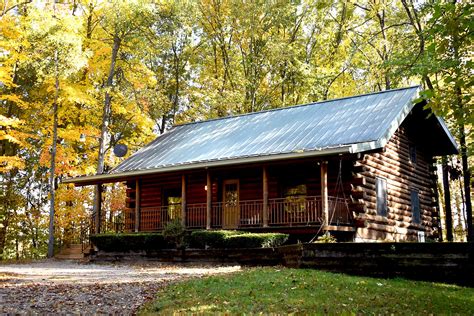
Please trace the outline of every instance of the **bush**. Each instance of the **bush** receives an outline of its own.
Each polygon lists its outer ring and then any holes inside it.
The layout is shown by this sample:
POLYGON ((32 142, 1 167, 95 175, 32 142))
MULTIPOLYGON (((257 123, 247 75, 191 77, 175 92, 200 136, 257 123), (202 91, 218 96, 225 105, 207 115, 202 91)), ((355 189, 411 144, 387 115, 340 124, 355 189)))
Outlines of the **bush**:
POLYGON ((127 252, 131 251, 154 250, 172 248, 172 246, 165 239, 161 233, 126 233, 122 234, 106 234, 92 235, 90 238, 91 241, 99 250, 107 252, 127 252))
POLYGON ((288 234, 272 233, 250 233, 235 231, 228 231, 224 230, 214 231, 206 231, 195 231, 191 233, 190 242, 192 247, 201 248, 264 248, 277 247, 283 244, 288 238, 288 234))
POLYGON ((337 241, 335 237, 333 236, 328 232, 323 235, 318 237, 315 243, 336 243, 337 241))
POLYGON ((190 243, 191 247, 200 248, 224 248, 225 244, 225 239, 230 236, 242 234, 244 232, 225 230, 218 230, 214 231, 202 230, 197 231, 192 231, 190 238, 190 243))
POLYGON ((288 240, 288 234, 274 233, 249 233, 247 234, 229 236, 226 238, 225 243, 226 248, 270 248, 277 247, 281 245, 288 240))
POLYGON ((174 244, 176 248, 180 248, 185 247, 184 239, 186 231, 180 219, 176 219, 176 220, 171 221, 166 224, 163 230, 163 236, 166 240, 172 244, 174 244))

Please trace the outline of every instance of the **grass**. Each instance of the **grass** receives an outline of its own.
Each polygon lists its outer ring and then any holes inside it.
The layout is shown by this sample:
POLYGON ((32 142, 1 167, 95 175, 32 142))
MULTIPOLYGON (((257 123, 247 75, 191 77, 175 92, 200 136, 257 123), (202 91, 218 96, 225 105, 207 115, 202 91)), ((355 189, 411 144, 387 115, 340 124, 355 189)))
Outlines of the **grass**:
POLYGON ((277 313, 282 314, 404 314, 416 315, 439 314, 474 314, 474 288, 468 288, 452 285, 397 279, 382 279, 336 274, 314 270, 278 268, 254 268, 229 275, 223 275, 191 280, 171 285, 159 291, 156 300, 144 306, 141 311, 141 315, 182 313, 191 314, 212 314, 216 313, 237 314, 277 313))

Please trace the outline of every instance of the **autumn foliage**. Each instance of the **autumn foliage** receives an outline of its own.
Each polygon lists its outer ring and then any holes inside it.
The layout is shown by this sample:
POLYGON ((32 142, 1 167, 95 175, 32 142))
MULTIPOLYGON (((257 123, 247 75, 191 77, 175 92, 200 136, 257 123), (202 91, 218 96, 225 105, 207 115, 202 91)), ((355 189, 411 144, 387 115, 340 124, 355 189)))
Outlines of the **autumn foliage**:
MULTIPOLYGON (((467 2, 446 3, 423 1, 414 4, 410 1, 213 1, 78 1, 0 1, 0 258, 44 256, 46 250, 48 194, 55 190, 55 232, 57 245, 74 242, 81 227, 88 224, 93 201, 93 189, 59 185, 61 178, 108 171, 123 159, 114 156, 111 149, 118 143, 128 145, 129 155, 174 124, 249 112, 417 84, 422 84, 435 112, 444 116, 455 132, 465 158, 464 182, 469 183, 468 158, 472 152, 472 6, 467 2), (57 133, 55 157, 51 158, 54 129, 57 133), (53 184, 48 183, 52 160, 55 167, 53 184), (54 104, 57 104, 57 125, 54 121, 54 104), (103 160, 103 168, 98 168, 98 161, 103 160)), ((119 216, 124 207, 124 187, 109 184, 105 189, 103 205, 107 219, 119 216)))

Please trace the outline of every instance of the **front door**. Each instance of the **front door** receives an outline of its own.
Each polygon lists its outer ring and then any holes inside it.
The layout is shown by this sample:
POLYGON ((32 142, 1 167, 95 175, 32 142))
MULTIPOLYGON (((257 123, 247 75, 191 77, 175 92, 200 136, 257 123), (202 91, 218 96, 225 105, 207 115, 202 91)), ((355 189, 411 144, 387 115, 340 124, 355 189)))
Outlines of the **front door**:
POLYGON ((240 214, 239 209, 239 180, 225 180, 223 183, 223 228, 228 229, 234 229, 238 227, 240 214))

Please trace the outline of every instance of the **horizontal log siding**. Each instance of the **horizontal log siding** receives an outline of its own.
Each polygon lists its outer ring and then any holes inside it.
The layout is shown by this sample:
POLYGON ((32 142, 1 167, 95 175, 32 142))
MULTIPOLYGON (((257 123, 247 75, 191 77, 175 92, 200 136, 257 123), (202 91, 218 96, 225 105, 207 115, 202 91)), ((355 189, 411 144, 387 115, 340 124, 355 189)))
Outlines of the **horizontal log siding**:
POLYGON ((240 201, 251 200, 263 200, 263 173, 262 169, 258 168, 259 169, 252 169, 248 171, 240 177, 240 201))
MULTIPOLYGON (((321 196, 321 190, 320 167, 317 162, 317 161, 291 165, 270 167, 268 170, 269 180, 269 199, 283 197, 285 186, 289 183, 305 183, 307 186, 307 196, 321 196)), ((342 163, 342 181, 343 193, 340 188, 336 188, 336 184, 339 171, 339 161, 335 160, 331 160, 328 164, 328 195, 343 198, 345 194, 347 199, 351 193, 352 167, 353 162, 345 159, 342 163)))
POLYGON ((383 152, 366 154, 359 160, 355 164, 353 176, 351 196, 353 209, 357 214, 356 219, 365 226, 358 228, 356 240, 417 240, 417 231, 425 231, 427 235, 432 235, 436 214, 432 165, 432 158, 420 143, 414 143, 414 139, 402 126, 395 134, 386 146, 383 152), (388 211, 387 216, 377 216, 376 177, 384 178, 387 182, 387 189, 388 211), (419 190, 421 224, 414 224, 411 202, 411 189, 419 190), (410 144, 416 145, 416 163, 412 163, 409 158, 410 144))
POLYGON ((196 172, 187 176, 186 199, 188 204, 206 203, 207 194, 205 188, 207 182, 206 177, 206 172, 196 172))

